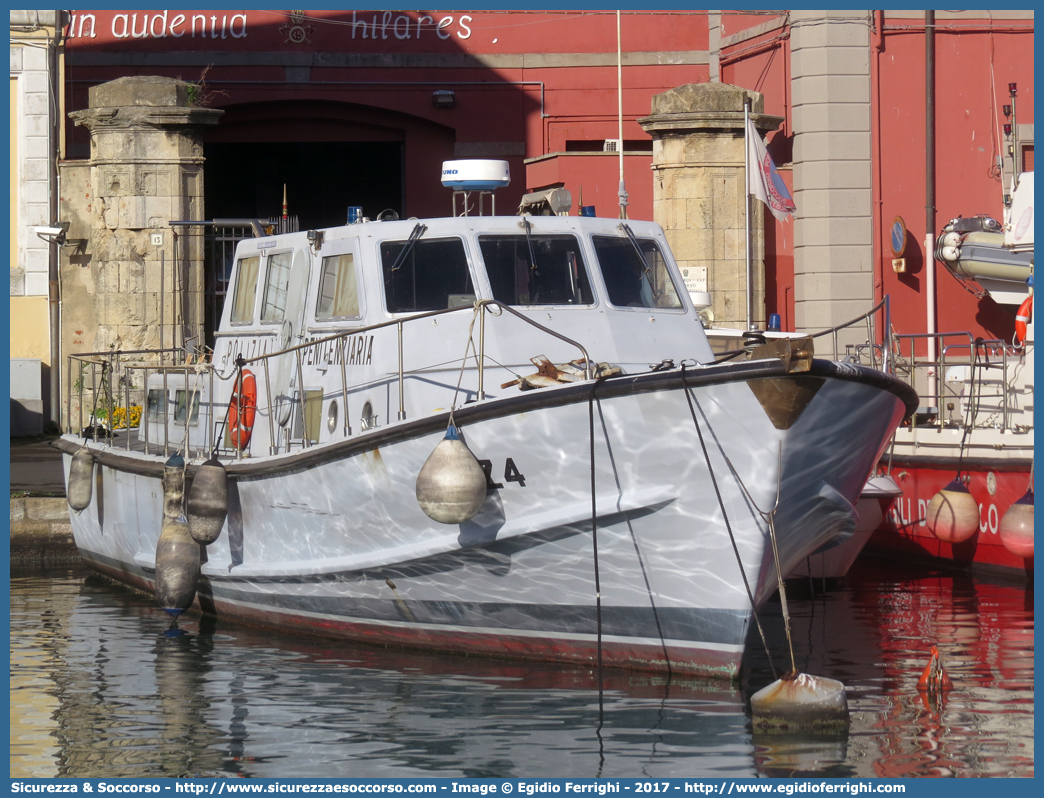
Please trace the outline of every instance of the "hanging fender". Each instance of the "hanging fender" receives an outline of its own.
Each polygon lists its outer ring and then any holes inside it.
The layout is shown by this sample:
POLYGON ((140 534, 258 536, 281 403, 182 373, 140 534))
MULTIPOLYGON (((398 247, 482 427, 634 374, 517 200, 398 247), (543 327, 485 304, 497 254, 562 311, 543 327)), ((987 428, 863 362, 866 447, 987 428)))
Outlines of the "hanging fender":
POLYGON ((241 377, 236 380, 229 406, 228 421, 228 429, 230 441, 235 448, 242 450, 247 446, 251 436, 256 414, 257 402, 257 393, 256 380, 252 372, 243 368, 241 377))
POLYGON ((1031 294, 1020 306, 1016 314, 1015 329, 1016 335, 1021 343, 1025 342, 1027 338, 1027 327, 1030 320, 1032 312, 1033 297, 1031 294))

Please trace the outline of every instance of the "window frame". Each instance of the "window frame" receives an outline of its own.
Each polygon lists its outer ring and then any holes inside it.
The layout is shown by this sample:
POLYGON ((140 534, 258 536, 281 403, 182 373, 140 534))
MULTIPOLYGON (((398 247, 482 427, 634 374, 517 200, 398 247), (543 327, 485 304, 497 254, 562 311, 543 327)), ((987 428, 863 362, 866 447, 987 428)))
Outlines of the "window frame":
MULTIPOLYGON (((389 305, 389 298, 382 247, 389 244, 406 244, 408 237, 396 236, 376 241, 376 257, 379 267, 381 294, 384 312, 390 317, 406 316, 438 310, 450 309, 447 301, 447 307, 422 310, 417 309, 407 310, 392 310, 389 305)), ((464 254, 464 262, 471 285, 471 295, 476 299, 481 297, 480 288, 484 286, 477 278, 477 272, 467 236, 456 232, 449 232, 445 234, 428 238, 422 237, 415 242, 414 247, 441 241, 458 241, 464 254)), ((447 293, 447 298, 456 295, 447 293)))
POLYGON ((274 325, 281 324, 286 318, 286 304, 289 300, 290 284, 294 262, 295 250, 292 248, 275 251, 264 251, 264 289, 261 293, 261 303, 258 323, 265 325, 274 325), (282 310, 282 315, 278 318, 265 318, 265 312, 269 297, 269 290, 271 286, 270 277, 272 270, 272 259, 278 256, 288 256, 289 260, 286 266, 286 282, 283 292, 284 304, 282 310))
POLYGON ((233 286, 232 301, 229 307, 229 326, 250 326, 254 324, 257 310, 258 297, 257 286, 261 271, 263 252, 258 251, 250 254, 245 253, 238 257, 234 265, 235 271, 235 278, 233 286), (254 259, 258 261, 253 277, 253 292, 249 318, 236 320, 235 315, 238 306, 239 288, 243 275, 243 263, 254 259))
POLYGON ((605 293, 606 302, 615 309, 634 312, 660 312, 684 314, 688 311, 681 292, 678 288, 678 282, 671 268, 672 262, 665 253, 669 251, 656 236, 643 236, 636 233, 635 238, 639 244, 650 243, 655 246, 662 262, 664 271, 673 287, 678 304, 672 307, 666 307, 642 305, 621 305, 614 302, 612 298, 609 283, 603 270, 598 245, 599 239, 610 241, 619 241, 633 251, 633 246, 627 237, 622 237, 608 233, 591 233, 590 242, 597 266, 598 275, 605 293))
POLYGON ((315 301, 312 308, 312 316, 316 324, 329 324, 344 321, 357 321, 363 317, 363 296, 361 276, 358 260, 354 251, 350 247, 341 252, 335 251, 321 252, 319 258, 319 273, 315 301), (353 276, 355 301, 356 307, 354 315, 334 315, 332 311, 336 301, 336 287, 339 277, 335 279, 335 290, 331 297, 331 314, 327 316, 320 316, 320 305, 323 299, 323 290, 326 277, 326 263, 328 259, 343 259, 348 257, 348 267, 353 276))
POLYGON ((146 387, 146 405, 144 413, 147 421, 153 423, 166 423, 168 408, 171 403, 168 391, 161 387, 146 387))
MULTIPOLYGON (((567 303, 549 303, 545 302, 524 304, 505 302, 508 306, 523 309, 589 309, 599 306, 600 300, 590 265, 591 259, 583 236, 574 230, 537 231, 532 234, 535 244, 538 239, 572 239, 576 245, 576 253, 581 260, 580 267, 586 280, 586 288, 589 295, 589 302, 567 303)), ((476 241, 490 297, 498 302, 503 301, 497 297, 493 279, 486 261, 483 245, 483 239, 518 239, 524 245, 528 243, 526 233, 488 231, 476 234, 476 241)))
POLYGON ((175 388, 174 392, 172 422, 178 426, 198 427, 202 393, 199 388, 186 389, 182 388, 175 388), (184 412, 185 418, 179 419, 179 408, 184 412))

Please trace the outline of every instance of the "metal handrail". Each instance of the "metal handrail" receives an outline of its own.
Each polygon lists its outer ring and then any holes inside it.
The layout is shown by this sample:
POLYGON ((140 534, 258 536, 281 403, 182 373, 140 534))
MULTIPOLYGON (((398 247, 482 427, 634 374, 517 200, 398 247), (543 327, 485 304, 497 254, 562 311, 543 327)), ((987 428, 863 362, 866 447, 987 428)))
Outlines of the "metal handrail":
POLYGON ((576 347, 581 351, 584 361, 584 370, 585 380, 590 378, 590 370, 589 368, 590 358, 585 347, 578 342, 554 331, 530 319, 511 307, 496 300, 481 300, 478 304, 486 308, 491 306, 495 306, 504 311, 506 311, 538 329, 571 345, 576 347))
MULTIPOLYGON (((898 376, 916 389, 917 374, 926 370, 934 370, 938 378, 944 378, 948 364, 966 366, 973 370, 970 374, 984 373, 988 370, 999 369, 1001 373, 999 393, 984 395, 1000 400, 1001 430, 1010 429, 1013 412, 1012 399, 1008 376, 1010 359, 1009 344, 999 339, 979 339, 967 331, 951 332, 907 334, 896 334, 892 336, 897 353, 904 366, 898 376), (918 360, 916 356, 916 341, 934 339, 940 342, 938 359, 933 360, 924 359, 918 360), (988 359, 991 355, 1000 360, 982 361, 976 356, 980 350, 984 351, 988 359), (953 350, 967 350, 967 358, 959 358, 952 355, 953 350), (903 341, 909 341, 909 359, 903 355, 903 341), (945 344, 947 338, 962 339, 957 342, 945 344)), ((921 394, 929 403, 934 402, 940 422, 939 430, 945 425, 941 424, 944 389, 940 388, 935 394, 921 394)), ((981 393, 969 399, 978 405, 985 396, 981 393)), ((982 377, 976 381, 981 385, 982 377)))
MULTIPOLYGON (((213 366, 208 362, 196 364, 171 365, 162 362, 162 356, 168 354, 185 356, 184 350, 177 348, 156 349, 114 350, 73 354, 68 356, 66 395, 66 432, 74 433, 72 406, 73 387, 77 385, 77 413, 79 424, 74 430, 78 433, 85 428, 83 414, 85 394, 97 398, 103 394, 107 400, 105 407, 107 422, 112 425, 113 411, 119 408, 119 403, 113 400, 118 396, 119 386, 111 384, 115 374, 123 371, 123 404, 126 414, 126 449, 131 450, 132 429, 130 416, 135 394, 141 393, 141 417, 138 424, 144 427, 144 452, 149 453, 149 426, 148 385, 150 373, 162 373, 164 382, 164 394, 166 398, 169 377, 179 375, 184 377, 186 403, 185 432, 185 449, 190 452, 193 447, 191 428, 193 398, 199 389, 190 385, 190 376, 205 371, 210 382, 209 393, 213 395, 213 366), (123 362, 128 356, 154 355, 160 359, 158 363, 149 363, 138 360, 123 362), (141 388, 133 388, 131 375, 142 371, 141 388), (84 374, 86 367, 90 367, 91 388, 86 388, 84 374), (79 364, 80 378, 74 382, 72 376, 74 362, 79 364), (102 371, 100 387, 97 370, 100 366, 102 371)), ((164 455, 169 454, 170 444, 168 428, 164 425, 164 455)), ((212 443, 213 431, 208 424, 203 443, 207 447, 212 443)), ((99 429, 92 412, 91 425, 95 442, 99 437, 99 429)), ((109 435, 115 431, 110 425, 109 435)), ((198 441, 195 448, 200 449, 198 441)))
MULTIPOLYGON (((833 355, 838 356, 838 332, 855 325, 865 320, 867 324, 867 339, 870 344, 871 364, 875 369, 877 367, 873 342, 876 337, 873 329, 872 320, 877 311, 884 308, 884 337, 886 341, 891 331, 890 316, 890 296, 886 294, 875 306, 865 313, 845 323, 811 334, 813 339, 827 335, 832 335, 833 355)), ((889 346, 883 346, 881 370, 889 374, 893 374, 889 346)))
MULTIPOLYGON (((890 296, 886 294, 874 307, 857 317, 842 324, 813 333, 790 333, 774 334, 774 337, 807 337, 818 338, 828 335, 832 336, 833 356, 839 358, 838 333, 861 322, 866 321, 867 331, 867 343, 855 346, 847 345, 849 355, 854 347, 856 354, 865 347, 869 348, 871 364, 873 368, 879 368, 877 361, 877 350, 881 350, 881 361, 880 370, 892 375, 894 370, 888 338, 888 334, 891 330, 890 315, 890 296), (876 335, 873 319, 874 315, 883 308, 883 327, 882 344, 875 343, 876 335)), ((749 350, 745 348, 728 350, 715 353, 720 358, 741 354, 749 350)), ((713 329, 709 331, 713 335, 713 329)))
MULTIPOLYGON (((300 353, 309 348, 339 340, 343 348, 346 338, 393 326, 397 326, 398 382, 398 405, 397 420, 406 420, 405 403, 405 380, 403 342, 403 330, 406 323, 467 310, 480 312, 480 339, 478 357, 478 395, 480 400, 485 398, 484 388, 485 348, 485 314, 493 307, 507 312, 533 327, 577 348, 583 356, 584 380, 590 379, 590 358, 586 348, 582 344, 535 321, 506 304, 490 299, 476 300, 475 305, 429 311, 348 330, 286 348, 277 352, 266 353, 237 361, 240 367, 263 361, 267 365, 269 359, 292 352, 296 353, 298 376, 302 389, 297 400, 303 410, 303 372, 300 353)), ((342 393, 344 397, 346 425, 347 421, 347 383, 342 355, 341 361, 342 381, 342 393)), ((302 429, 302 444, 306 449, 309 445, 306 433, 302 429)), ((350 434, 350 427, 346 427, 346 434, 350 434)), ((274 447, 274 431, 272 439, 274 447)))
MULTIPOLYGON (((485 342, 485 315, 496 309, 501 316, 505 311, 533 327, 578 349, 582 356, 584 379, 590 379, 592 371, 588 351, 582 344, 535 321, 511 307, 495 300, 477 300, 473 305, 424 312, 346 330, 269 353, 265 353, 248 358, 237 357, 235 378, 239 379, 245 366, 263 363, 268 403, 269 427, 272 454, 276 449, 274 407, 269 369, 269 359, 293 353, 298 381, 302 388, 297 397, 291 400, 291 412, 304 410, 303 352, 311 348, 318 348, 335 341, 342 351, 341 362, 342 393, 345 415, 344 429, 346 435, 352 434, 348 417, 348 383, 343 354, 347 338, 393 326, 397 327, 398 351, 397 377, 399 406, 398 420, 405 420, 405 377, 403 338, 404 327, 408 323, 453 313, 474 312, 479 316, 479 343, 477 355, 478 395, 484 400, 485 342)), ((191 414, 192 391, 188 388, 189 374, 204 366, 209 373, 211 418, 203 444, 213 450, 214 423, 213 412, 214 403, 213 380, 216 369, 213 363, 166 366, 122 364, 122 369, 145 372, 142 387, 142 420, 147 454, 149 435, 148 381, 151 370, 163 373, 165 402, 168 395, 167 385, 168 375, 184 374, 186 383, 186 449, 188 445, 188 424, 191 414)), ((135 350, 86 353, 70 356, 69 407, 72 399, 71 362, 75 360, 92 368, 93 393, 97 393, 96 367, 113 368, 113 363, 131 355, 156 355, 162 352, 183 353, 181 349, 168 350, 135 350)), ((163 447, 165 456, 171 447, 165 422, 163 447)), ((301 443, 306 449, 311 444, 307 430, 302 429, 301 443)), ((80 395, 80 428, 83 428, 82 410, 84 393, 81 380, 80 395)), ((128 380, 124 391, 129 413, 131 391, 128 380)), ((130 448, 129 430, 126 445, 130 448)), ((237 458, 243 452, 237 447, 237 458)))

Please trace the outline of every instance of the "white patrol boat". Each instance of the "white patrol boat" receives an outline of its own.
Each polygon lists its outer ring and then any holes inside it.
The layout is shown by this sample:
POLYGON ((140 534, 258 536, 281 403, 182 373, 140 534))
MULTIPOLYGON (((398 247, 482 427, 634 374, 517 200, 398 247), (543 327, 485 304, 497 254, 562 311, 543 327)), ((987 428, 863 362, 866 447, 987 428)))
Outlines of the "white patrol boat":
MULTIPOLYGON (((658 224, 593 217, 521 215, 368 222, 240 242, 211 361, 158 368, 138 353, 81 356, 79 386, 113 384, 104 396, 144 396, 144 415, 136 431, 71 431, 62 439, 73 530, 82 558, 105 575, 152 592, 173 616, 190 609, 287 631, 442 650, 736 677, 753 612, 806 555, 852 530, 853 506, 896 426, 918 406, 913 390, 876 369, 811 358, 811 340, 751 341, 742 355, 716 359, 658 224)), ((80 406, 99 404, 81 390, 80 406)))

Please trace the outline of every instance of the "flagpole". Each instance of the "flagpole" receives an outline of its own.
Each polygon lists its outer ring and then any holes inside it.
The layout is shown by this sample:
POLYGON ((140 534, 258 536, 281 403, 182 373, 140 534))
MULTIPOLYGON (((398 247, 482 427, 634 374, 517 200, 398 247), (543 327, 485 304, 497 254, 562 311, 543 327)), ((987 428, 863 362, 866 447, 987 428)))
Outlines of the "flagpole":
POLYGON ((753 330, 753 309, 751 220, 750 167, 749 158, 750 146, 747 140, 750 103, 750 99, 748 95, 744 99, 744 145, 745 225, 746 273, 746 330, 753 330))
POLYGON ((628 194, 625 188, 624 171, 624 154, 622 112, 622 52, 621 41, 620 10, 616 9, 617 43, 617 68, 618 90, 618 131, 619 169, 619 188, 618 192, 620 209, 619 214, 621 219, 627 219, 628 194))

